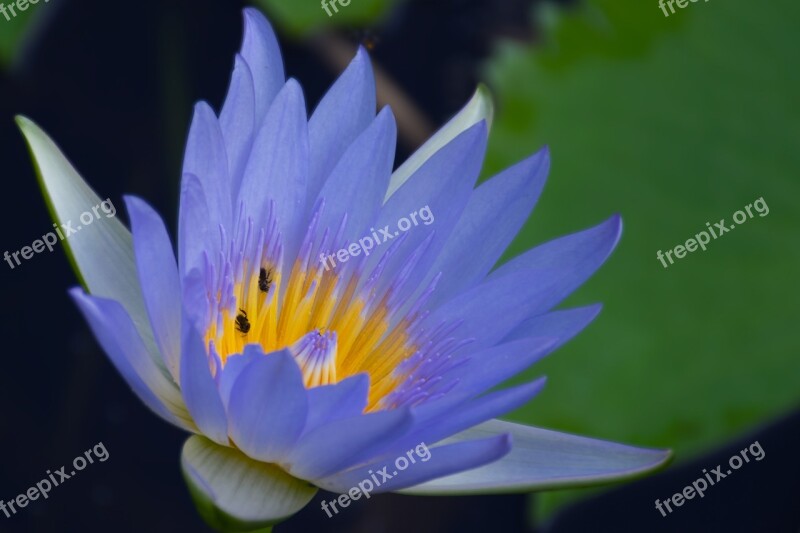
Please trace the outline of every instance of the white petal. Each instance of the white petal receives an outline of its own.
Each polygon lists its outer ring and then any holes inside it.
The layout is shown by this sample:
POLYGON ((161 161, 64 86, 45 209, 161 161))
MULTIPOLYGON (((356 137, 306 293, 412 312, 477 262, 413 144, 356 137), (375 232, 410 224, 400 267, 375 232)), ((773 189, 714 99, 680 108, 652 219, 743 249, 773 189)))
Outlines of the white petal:
POLYGON ((308 504, 318 490, 315 486, 291 476, 275 465, 254 461, 235 449, 218 445, 203 437, 193 436, 186 441, 182 453, 182 465, 184 476, 199 512, 210 525, 224 531, 248 531, 267 527, 288 518, 308 504))
POLYGON ((465 107, 416 151, 392 174, 384 202, 390 198, 430 157, 460 134, 484 119, 487 123, 489 129, 493 118, 494 108, 489 88, 481 84, 465 107))
POLYGON ((503 458, 486 466, 430 481, 398 492, 417 495, 466 494, 476 494, 531 491, 597 484, 623 480, 640 476, 665 464, 671 457, 671 451, 640 448, 496 420, 491 420, 443 441, 442 443, 456 442, 506 433, 512 435, 512 451, 503 458))
POLYGON ((121 303, 132 319, 152 358, 162 371, 167 374, 165 366, 156 346, 145 308, 136 270, 131 234, 116 217, 106 217, 104 212, 98 209, 99 218, 92 213, 92 208, 99 205, 102 200, 87 184, 44 131, 26 117, 17 116, 16 121, 27 141, 35 163, 38 178, 49 210, 54 221, 60 224, 70 222, 73 229, 82 228, 61 241, 81 283, 90 294, 115 300, 121 303), (92 216, 93 222, 85 227, 80 221, 81 214, 88 211, 92 216))

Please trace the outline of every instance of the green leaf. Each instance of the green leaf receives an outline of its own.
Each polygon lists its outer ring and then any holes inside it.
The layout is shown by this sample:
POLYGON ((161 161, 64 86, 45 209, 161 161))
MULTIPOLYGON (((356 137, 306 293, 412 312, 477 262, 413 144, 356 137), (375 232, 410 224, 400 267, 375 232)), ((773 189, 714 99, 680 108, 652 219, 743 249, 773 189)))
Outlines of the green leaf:
MULTIPOLYGON (((549 387, 533 402, 515 413, 516 420, 612 440, 674 449, 679 461, 724 442, 798 405, 799 343, 794 324, 800 312, 796 279, 800 258, 797 242, 800 153, 796 146, 800 135, 800 79, 795 28, 800 5, 790 0, 754 4, 747 0, 691 3, 667 19, 655 3, 632 0, 592 0, 571 11, 549 13, 550 30, 541 46, 504 45, 487 68, 498 106, 487 162, 487 175, 509 165, 546 143, 552 148, 552 173, 535 213, 511 249, 509 257, 552 237, 584 228, 620 210, 626 227, 618 250, 592 280, 564 304, 604 301, 604 310, 587 332, 520 378, 520 382, 545 372, 549 387), (730 224, 734 212, 762 197, 771 210, 766 217, 757 216, 665 269, 655 254, 672 248, 723 218, 730 224)), ((560 493, 541 499, 551 507, 560 493)))
POLYGON ((223 532, 252 532, 269 527, 291 516, 307 505, 318 490, 315 486, 291 476, 275 465, 254 461, 235 449, 218 445, 204 437, 195 435, 189 438, 184 445, 181 461, 184 477, 200 514, 209 525, 223 532))
POLYGON ((296 35, 301 35, 324 26, 354 26, 365 25, 373 23, 387 12, 399 0, 351 0, 346 6, 342 6, 342 0, 326 0, 329 7, 330 15, 323 9, 320 1, 310 1, 306 2, 279 0, 258 0, 254 3, 263 9, 272 21, 283 30, 296 35), (337 12, 329 4, 336 3, 337 12))
POLYGON ((457 495, 520 492, 608 483, 638 477, 663 466, 670 458, 670 451, 645 449, 496 420, 491 420, 445 440, 440 443, 445 444, 485 438, 508 433, 512 438, 512 449, 509 454, 497 461, 481 467, 430 481, 401 491, 403 493, 421 495, 457 495))
POLYGON ((14 3, 5 4, 5 11, 7 15, 0 14, 0 67, 7 68, 12 64, 15 58, 22 48, 24 41, 31 32, 32 28, 36 25, 36 21, 41 17, 41 9, 43 6, 28 4, 26 11, 19 11, 14 3), (13 12, 16 16, 12 15, 12 6, 13 12))

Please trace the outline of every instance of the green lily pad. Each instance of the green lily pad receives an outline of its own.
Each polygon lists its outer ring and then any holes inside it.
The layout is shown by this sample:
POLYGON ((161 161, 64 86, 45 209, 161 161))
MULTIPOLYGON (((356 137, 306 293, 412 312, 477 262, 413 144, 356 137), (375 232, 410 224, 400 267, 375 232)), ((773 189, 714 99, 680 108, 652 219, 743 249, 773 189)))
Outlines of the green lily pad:
MULTIPOLYGON (((672 448, 678 462, 743 433, 797 405, 800 395, 800 344, 793 325, 800 313, 796 275, 800 261, 797 243, 800 152, 797 147, 800 130, 800 79, 795 22, 800 16, 800 4, 787 0, 756 4, 747 0, 692 3, 666 18, 656 3, 633 0, 590 0, 574 11, 546 11, 546 35, 542 45, 503 45, 489 63, 487 77, 496 95, 497 110, 486 174, 495 172, 547 143, 552 149, 552 172, 539 206, 507 257, 551 238, 595 224, 616 210, 622 213, 625 226, 620 246, 600 272, 565 304, 605 303, 604 311, 586 332, 524 376, 549 375, 546 391, 510 418, 532 424, 637 445, 672 448), (770 214, 755 216, 665 269, 656 257, 724 218, 730 226, 733 213, 762 197, 770 214)), ((546 511, 565 499, 561 492, 540 498, 546 511)))
POLYGON ((323 9, 321 1, 310 1, 306 2, 279 0, 259 0, 254 3, 266 12, 270 19, 282 29, 296 35, 301 35, 323 26, 355 26, 364 25, 375 21, 387 12, 389 8, 395 4, 397 0, 327 0, 328 10, 323 9), (343 5, 343 1, 348 5, 343 5))
POLYGON ((48 9, 43 2, 39 5, 35 5, 28 3, 21 4, 26 7, 24 11, 20 11, 14 2, 6 2, 4 8, 5 14, 0 13, 0 68, 7 69, 12 63, 14 59, 21 49, 24 38, 33 26, 37 18, 38 11, 42 9, 48 9))

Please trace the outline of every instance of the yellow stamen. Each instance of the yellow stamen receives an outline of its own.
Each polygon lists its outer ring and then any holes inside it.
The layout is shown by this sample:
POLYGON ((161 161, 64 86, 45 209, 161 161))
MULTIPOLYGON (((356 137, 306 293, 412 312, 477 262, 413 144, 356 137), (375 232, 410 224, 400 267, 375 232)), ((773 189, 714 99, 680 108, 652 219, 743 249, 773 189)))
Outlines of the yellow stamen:
POLYGON ((365 372, 369 375, 371 386, 367 411, 378 410, 381 399, 397 387, 400 377, 394 375, 393 369, 417 350, 409 338, 407 320, 389 331, 390 312, 386 296, 373 310, 367 310, 367 304, 358 293, 358 278, 352 275, 346 281, 332 270, 325 270, 319 266, 307 271, 299 261, 294 264, 284 288, 284 278, 274 265, 260 265, 257 269, 243 268, 253 278, 241 280, 232 288, 236 303, 234 312, 225 309, 221 311, 221 329, 216 322, 208 326, 205 337, 207 344, 213 340, 223 366, 230 355, 242 352, 246 344, 259 344, 265 353, 287 348, 293 353, 303 372, 306 388, 335 383, 353 375, 365 372), (273 280, 266 295, 258 286, 259 268, 269 268, 273 280), (251 328, 246 333, 238 330, 235 323, 240 309, 245 312, 251 328))

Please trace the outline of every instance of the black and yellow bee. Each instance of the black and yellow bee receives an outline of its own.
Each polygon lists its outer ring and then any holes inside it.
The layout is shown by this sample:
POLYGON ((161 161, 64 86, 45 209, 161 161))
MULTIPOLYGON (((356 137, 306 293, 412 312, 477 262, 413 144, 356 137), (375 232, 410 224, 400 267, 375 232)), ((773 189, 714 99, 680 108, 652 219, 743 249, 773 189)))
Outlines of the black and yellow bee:
POLYGON ((243 334, 247 334, 251 328, 249 320, 247 317, 247 313, 243 310, 239 309, 240 312, 235 319, 236 329, 243 334))
POLYGON ((271 277, 272 270, 267 271, 265 268, 261 268, 259 275, 259 283, 258 281, 259 288, 263 293, 268 293, 272 282, 273 281, 271 277))

